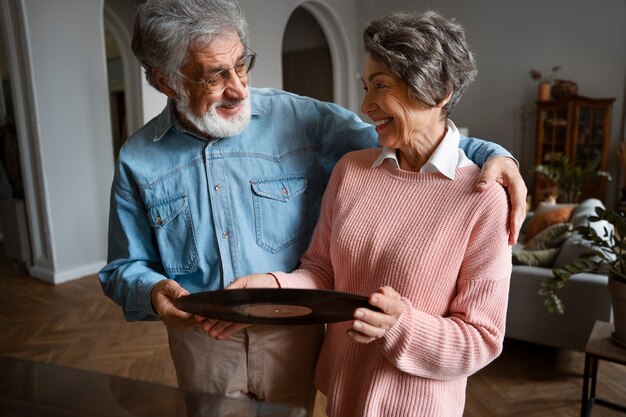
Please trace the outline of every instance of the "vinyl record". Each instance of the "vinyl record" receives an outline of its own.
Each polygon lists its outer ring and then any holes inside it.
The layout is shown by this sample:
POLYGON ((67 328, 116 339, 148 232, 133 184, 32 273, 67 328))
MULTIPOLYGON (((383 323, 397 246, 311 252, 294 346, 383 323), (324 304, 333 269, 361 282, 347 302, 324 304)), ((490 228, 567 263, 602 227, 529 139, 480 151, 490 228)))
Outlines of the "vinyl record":
POLYGON ((339 322, 353 319, 354 310, 359 307, 363 307, 378 311, 378 309, 370 305, 367 297, 350 293, 328 290, 257 288, 259 289, 242 289, 211 291, 180 297, 174 301, 174 305, 179 309, 195 315, 232 322, 256 324, 285 325, 303 325, 339 322))

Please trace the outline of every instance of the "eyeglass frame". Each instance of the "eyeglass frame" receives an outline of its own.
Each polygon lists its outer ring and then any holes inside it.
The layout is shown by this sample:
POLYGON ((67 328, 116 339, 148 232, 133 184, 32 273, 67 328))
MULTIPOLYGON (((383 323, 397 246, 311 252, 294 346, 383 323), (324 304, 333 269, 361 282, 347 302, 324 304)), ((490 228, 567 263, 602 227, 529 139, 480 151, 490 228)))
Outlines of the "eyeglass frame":
POLYGON ((249 48, 245 48, 251 53, 245 55, 238 59, 234 66, 217 70, 207 77, 200 81, 193 80, 185 76, 179 72, 178 75, 182 78, 194 84, 202 85, 208 90, 209 80, 219 75, 224 79, 223 86, 216 90, 208 92, 208 94, 217 94, 223 91, 227 87, 230 77, 231 70, 235 70, 235 74, 241 79, 247 76, 254 66, 256 61, 257 54, 249 48), (239 75, 235 69, 241 61, 245 62, 249 58, 250 62, 246 69, 245 73, 243 75, 239 75))

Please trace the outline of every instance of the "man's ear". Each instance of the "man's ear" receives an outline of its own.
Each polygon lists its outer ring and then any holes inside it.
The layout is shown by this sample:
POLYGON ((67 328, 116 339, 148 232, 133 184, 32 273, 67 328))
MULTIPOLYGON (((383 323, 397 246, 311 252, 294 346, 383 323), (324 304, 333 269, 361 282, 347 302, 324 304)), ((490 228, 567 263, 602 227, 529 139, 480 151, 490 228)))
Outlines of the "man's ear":
POLYGON ((153 68, 151 71, 152 75, 158 86, 160 91, 164 94, 169 98, 175 100, 177 99, 177 95, 175 91, 167 85, 167 79, 163 73, 157 69, 153 68))

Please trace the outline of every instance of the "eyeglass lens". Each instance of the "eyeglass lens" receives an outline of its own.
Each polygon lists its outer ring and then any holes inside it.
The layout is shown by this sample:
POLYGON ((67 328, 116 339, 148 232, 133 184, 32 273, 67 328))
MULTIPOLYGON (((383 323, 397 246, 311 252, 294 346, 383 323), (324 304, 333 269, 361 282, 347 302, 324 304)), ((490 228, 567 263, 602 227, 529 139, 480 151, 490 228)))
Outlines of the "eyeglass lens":
MULTIPOLYGON (((204 81, 206 86, 211 92, 217 92, 224 88, 228 82, 230 75, 230 69, 225 69, 218 72, 204 81)), ((247 75, 249 71, 253 68, 257 54, 250 54, 239 60, 233 68, 238 77, 242 78, 247 75)))

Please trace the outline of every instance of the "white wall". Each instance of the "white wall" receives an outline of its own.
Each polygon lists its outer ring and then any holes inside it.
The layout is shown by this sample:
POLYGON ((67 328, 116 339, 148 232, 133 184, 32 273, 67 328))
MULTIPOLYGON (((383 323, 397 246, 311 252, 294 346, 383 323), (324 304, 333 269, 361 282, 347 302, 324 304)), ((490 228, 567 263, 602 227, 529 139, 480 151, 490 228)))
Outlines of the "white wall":
MULTIPOLYGON (((434 7, 446 16, 458 18, 464 27, 469 45, 476 54, 479 71, 477 80, 467 91, 451 117, 459 125, 468 126, 473 136, 485 138, 501 144, 514 153, 521 163, 522 172, 530 183, 531 178, 528 171, 534 163, 535 120, 533 110, 536 97, 536 84, 528 75, 533 68, 548 72, 553 65, 563 65, 558 77, 574 80, 579 85, 579 94, 594 98, 615 97, 613 120, 612 141, 617 142, 623 134, 626 61, 626 1, 622 0, 537 0, 515 1, 479 0, 441 0, 434 3, 424 0, 360 0, 359 21, 367 22, 395 10, 423 10, 434 7)), ((617 160, 611 151, 610 167, 615 179, 609 186, 608 205, 613 207, 619 184, 617 160)))
MULTIPOLYGON (((318 13, 323 13, 329 21, 334 21, 343 38, 339 44, 344 44, 349 46, 357 45, 357 0, 321 0, 317 1, 285 0, 260 1, 256 0, 242 0, 249 27, 250 38, 249 45, 258 55, 257 62, 251 76, 251 85, 258 87, 267 87, 282 88, 282 54, 283 34, 291 13, 299 6, 306 7, 314 16, 318 13)), ((355 78, 357 50, 351 47, 345 48, 341 46, 340 50, 334 51, 344 59, 346 63, 342 69, 343 85, 338 86, 347 90, 341 94, 335 94, 338 102, 354 111, 359 107, 357 91, 359 87, 355 78)), ((331 30, 325 27, 325 21, 317 18, 324 31, 331 30)), ((329 39, 332 53, 334 39, 329 39)), ((333 59, 333 65, 337 65, 337 59, 333 59)))
MULTIPOLYGON (((36 141, 40 159, 45 211, 44 217, 50 232, 45 238, 51 247, 52 261, 49 267, 35 269, 34 275, 55 283, 96 272, 104 264, 106 253, 109 191, 113 173, 112 143, 109 119, 108 94, 103 33, 103 0, 22 0, 24 26, 28 35, 28 54, 31 66, 29 75, 34 95, 32 106, 36 137, 20 139, 36 141)), ((26 175, 33 175, 27 167, 26 175)))
POLYGON ((124 31, 128 38, 125 45, 118 45, 122 50, 122 56, 129 61, 124 66, 126 72, 125 77, 127 88, 127 94, 128 109, 137 113, 128 114, 131 120, 129 134, 132 133, 154 117, 161 113, 167 101, 166 96, 160 93, 146 82, 143 70, 138 61, 132 54, 130 46, 133 32, 135 11, 135 2, 130 2, 127 0, 104 0, 105 5, 118 20, 121 25, 126 26, 124 31))
MULTIPOLYGON (((20 98, 26 107, 23 123, 27 153, 24 168, 32 185, 29 192, 37 192, 36 207, 29 207, 32 227, 36 227, 39 241, 33 243, 44 256, 31 273, 55 283, 96 272, 105 263, 108 216, 108 200, 113 171, 111 134, 109 122, 103 30, 103 0, 0 0, 4 10, 12 3, 21 12, 19 24, 26 30, 20 44, 25 59, 14 67, 23 68, 24 97, 20 98)), ((594 3, 583 0, 530 0, 523 2, 488 0, 441 0, 435 4, 444 15, 458 17, 466 29, 470 46, 478 54, 479 78, 466 94, 453 116, 458 125, 468 126, 473 135, 498 142, 515 153, 525 175, 534 161, 534 103, 536 86, 527 73, 532 68, 547 70, 555 64, 564 65, 560 75, 578 82, 581 95, 593 97, 616 97, 612 141, 617 142, 624 129, 624 93, 626 89, 626 2, 622 0, 600 0, 594 3)), ((242 0, 251 32, 250 46, 260 55, 251 77, 252 85, 281 88, 282 84, 281 46, 284 29, 293 10, 302 5, 315 15, 324 17, 320 23, 326 34, 334 32, 341 40, 328 39, 335 45, 335 57, 342 60, 342 104, 357 112, 360 105, 360 83, 356 77, 362 58, 361 33, 366 22, 393 10, 406 9, 422 10, 433 5, 425 0, 316 0, 242 0)), ((166 98, 142 82, 141 113, 145 122, 161 111, 166 98)), ((132 34, 132 10, 124 0, 106 0, 132 34)), ((617 174, 617 161, 611 160, 612 171, 617 174)), ((610 195, 606 203, 613 205, 615 195, 610 195)))
POLYGON ((167 96, 166 96, 147 83, 142 70, 141 74, 142 78, 141 89, 142 93, 143 115, 144 124, 162 112, 167 102, 167 96))
MULTIPOLYGON (((251 85, 257 87, 265 87, 282 88, 282 54, 283 34, 290 16, 298 6, 303 6, 315 12, 325 14, 326 19, 335 21, 337 28, 341 33, 345 45, 356 45, 360 35, 357 25, 357 0, 273 0, 269 1, 241 0, 249 26, 249 45, 258 55, 256 65, 250 76, 251 85)), ((347 63, 344 67, 342 76, 347 81, 340 87, 346 90, 341 104, 356 111, 360 105, 358 94, 360 88, 355 73, 358 69, 357 57, 358 49, 350 47, 337 51, 347 63)), ((161 112, 166 102, 166 97, 147 84, 142 73, 142 111, 145 122, 161 112)), ((106 4, 128 25, 128 30, 132 33, 134 9, 130 8, 125 0, 106 0, 106 4)), ((323 19, 319 22, 323 28, 324 23, 323 19)))

